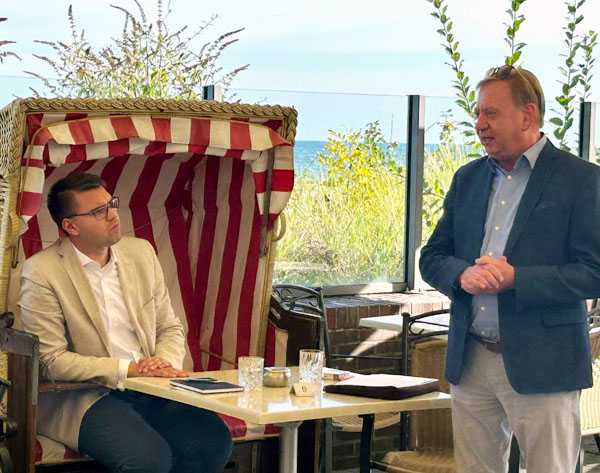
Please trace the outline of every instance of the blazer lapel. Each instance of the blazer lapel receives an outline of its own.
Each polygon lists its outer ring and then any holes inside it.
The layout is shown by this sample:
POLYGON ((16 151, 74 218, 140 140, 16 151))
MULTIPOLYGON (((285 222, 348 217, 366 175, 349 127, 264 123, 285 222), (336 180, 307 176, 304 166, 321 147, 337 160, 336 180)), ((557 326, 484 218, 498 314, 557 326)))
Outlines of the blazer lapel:
POLYGON ((552 144, 548 141, 539 156, 528 182, 520 202, 505 248, 504 255, 508 257, 514 248, 529 218, 530 214, 535 207, 539 200, 543 191, 552 175, 556 162, 556 150, 552 144))
POLYGON ((131 322, 133 326, 142 349, 143 354, 147 357, 151 356, 147 335, 148 334, 154 333, 154 329, 148 325, 148 321, 142 316, 142 307, 140 302, 138 281, 136 273, 134 261, 125 253, 120 251, 117 244, 111 248, 116 255, 118 272, 123 296, 126 307, 131 318, 131 322))
POLYGON ((465 229, 474 228, 476 231, 470 231, 465 233, 463 237, 470 238, 469 245, 469 252, 471 263, 480 256, 481 249, 484 237, 485 227, 489 197, 491 190, 494 175, 492 170, 486 160, 482 160, 481 166, 475 175, 472 182, 479 184, 471 185, 469 189, 464 201, 469 204, 465 206, 468 213, 465 217, 466 221, 465 229))
POLYGON ((80 262, 68 238, 62 238, 60 244, 58 254, 62 256, 60 261, 71 281, 75 289, 75 291, 97 331, 105 347, 108 354, 111 354, 111 346, 106 327, 102 318, 99 307, 87 277, 84 272, 80 262))

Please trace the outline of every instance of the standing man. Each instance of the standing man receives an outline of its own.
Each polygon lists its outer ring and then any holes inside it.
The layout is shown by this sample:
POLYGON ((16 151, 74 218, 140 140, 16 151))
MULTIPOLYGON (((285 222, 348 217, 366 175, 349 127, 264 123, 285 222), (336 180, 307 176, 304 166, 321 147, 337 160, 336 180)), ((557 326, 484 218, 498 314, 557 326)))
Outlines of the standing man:
POLYGON ((40 360, 52 379, 66 381, 93 381, 105 387, 82 390, 42 393, 39 398, 38 415, 38 432, 89 455, 116 472, 163 473, 221 473, 231 452, 232 442, 228 429, 215 413, 140 393, 120 389, 124 378, 137 376, 178 377, 188 375, 181 370, 184 354, 184 335, 182 326, 173 312, 162 272, 152 246, 144 239, 122 238, 118 214, 119 197, 111 197, 100 177, 89 174, 75 174, 58 181, 48 193, 48 206, 51 216, 66 237, 28 259, 23 266, 19 303, 24 328, 38 335, 40 342, 40 360))
POLYGON ((590 352, 585 299, 600 296, 600 168, 555 148, 540 131, 544 114, 544 96, 537 78, 527 70, 504 66, 491 69, 478 85, 476 130, 488 155, 457 170, 444 203, 444 213, 421 255, 420 266, 424 279, 451 299, 452 303, 446 372, 451 387, 456 470, 461 473, 499 473, 506 472, 511 431, 516 436, 530 473, 573 473, 580 448, 579 391, 592 385, 590 352))

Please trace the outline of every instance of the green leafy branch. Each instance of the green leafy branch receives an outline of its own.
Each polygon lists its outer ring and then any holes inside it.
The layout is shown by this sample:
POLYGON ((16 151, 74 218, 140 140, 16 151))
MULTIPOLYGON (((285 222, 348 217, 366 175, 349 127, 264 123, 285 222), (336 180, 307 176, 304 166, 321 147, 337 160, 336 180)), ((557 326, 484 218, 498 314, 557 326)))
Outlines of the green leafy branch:
POLYGON ((598 37, 597 33, 592 30, 590 30, 584 37, 581 43, 581 49, 583 52, 583 63, 579 64, 580 72, 580 82, 582 90, 580 96, 582 101, 586 101, 590 94, 591 82, 593 75, 591 72, 595 60, 593 56, 593 52, 598 43, 597 41, 598 37))
POLYGON ((396 142, 386 143, 381 132, 379 122, 367 123, 365 130, 360 129, 356 131, 344 127, 344 132, 337 132, 329 130, 328 142, 324 145, 324 152, 317 152, 319 162, 327 167, 327 177, 326 184, 331 185, 340 185, 353 190, 355 196, 366 196, 371 195, 371 185, 374 178, 384 170, 399 175, 404 175, 404 169, 398 164, 396 153, 398 146, 396 142))
MULTIPOLYGON (((451 61, 446 63, 455 73, 456 79, 451 81, 453 89, 456 89, 457 99, 455 103, 465 111, 472 121, 463 121, 459 123, 465 129, 461 132, 469 140, 466 144, 472 146, 476 151, 481 149, 481 144, 473 138, 476 136, 475 126, 474 123, 475 117, 476 95, 474 90, 469 83, 469 77, 464 73, 463 60, 458 49, 459 41, 455 39, 452 29, 453 22, 450 19, 447 13, 447 5, 443 5, 445 0, 426 0, 432 4, 435 10, 431 15, 439 20, 442 26, 437 32, 444 38, 446 44, 442 44, 451 61)), ((480 155, 475 152, 471 157, 480 155)))
POLYGON ((510 55, 505 57, 505 64, 514 66, 521 56, 522 50, 527 44, 523 42, 516 42, 515 38, 520 26, 525 20, 525 16, 517 14, 520 7, 527 0, 511 0, 511 7, 505 12, 509 14, 511 19, 510 23, 503 23, 507 28, 506 33, 506 37, 504 40, 510 48, 510 55))
POLYGON ((566 135, 573 123, 574 106, 572 102, 575 98, 574 88, 580 83, 581 77, 579 70, 575 63, 577 52, 581 46, 581 42, 578 42, 578 36, 576 32, 577 25, 583 20, 583 15, 578 14, 579 8, 584 4, 586 0, 572 0, 571 2, 565 1, 568 10, 568 14, 565 18, 567 21, 567 26, 563 27, 566 39, 563 41, 567 48, 567 54, 560 54, 565 58, 564 67, 558 67, 564 79, 560 82, 562 85, 562 95, 557 96, 556 99, 562 110, 552 110, 560 116, 551 118, 550 122, 555 125, 554 136, 559 140, 560 148, 570 152, 570 148, 567 144, 566 135))

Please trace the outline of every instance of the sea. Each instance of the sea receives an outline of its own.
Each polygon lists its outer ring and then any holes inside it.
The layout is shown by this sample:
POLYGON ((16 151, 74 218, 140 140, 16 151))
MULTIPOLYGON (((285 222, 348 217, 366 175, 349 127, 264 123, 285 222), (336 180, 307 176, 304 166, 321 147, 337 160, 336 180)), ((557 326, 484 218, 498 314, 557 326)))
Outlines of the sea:
MULTIPOLYGON (((318 158, 318 152, 324 153, 327 141, 313 141, 307 140, 305 141, 296 141, 294 149, 294 167, 295 173, 305 173, 313 175, 320 175, 324 173, 325 167, 320 162, 318 158)), ((406 143, 401 143, 396 150, 396 157, 400 166, 405 166, 406 162, 406 143)), ((425 148, 426 152, 431 152, 436 150, 439 146, 438 144, 425 144, 425 148)))

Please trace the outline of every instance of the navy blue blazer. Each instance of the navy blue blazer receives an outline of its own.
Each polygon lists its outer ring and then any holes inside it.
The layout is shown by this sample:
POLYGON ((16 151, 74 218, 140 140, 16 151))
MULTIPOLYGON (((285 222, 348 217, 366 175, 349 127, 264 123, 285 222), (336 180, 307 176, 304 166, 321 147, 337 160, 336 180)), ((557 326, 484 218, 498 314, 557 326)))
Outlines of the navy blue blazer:
MULTIPOLYGON (((544 393, 582 389, 592 385, 591 362, 585 299, 600 297, 600 167, 557 149, 548 141, 537 160, 521 200, 507 243, 504 254, 515 269, 515 288, 498 294, 500 337, 507 376, 514 389, 520 393, 544 393)), ((444 203, 444 212, 428 242, 421 252, 420 269, 425 281, 449 297, 452 301, 446 372, 447 379, 454 384, 459 384, 462 371, 465 341, 473 317, 471 307, 472 296, 461 289, 457 282, 459 275, 479 257, 484 235, 484 227, 493 174, 485 156, 462 167, 456 172, 444 203)))

